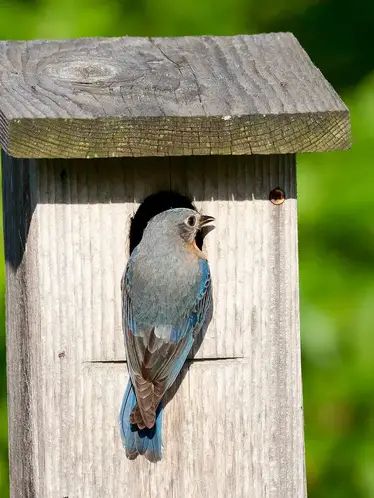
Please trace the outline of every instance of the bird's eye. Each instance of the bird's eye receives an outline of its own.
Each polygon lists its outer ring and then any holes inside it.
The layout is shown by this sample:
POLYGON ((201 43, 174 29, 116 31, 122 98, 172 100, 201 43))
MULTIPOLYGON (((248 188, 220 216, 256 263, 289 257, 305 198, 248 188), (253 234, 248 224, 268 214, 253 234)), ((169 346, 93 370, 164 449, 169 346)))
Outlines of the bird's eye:
POLYGON ((188 226, 193 227, 196 225, 196 217, 192 215, 187 218, 186 222, 188 226))

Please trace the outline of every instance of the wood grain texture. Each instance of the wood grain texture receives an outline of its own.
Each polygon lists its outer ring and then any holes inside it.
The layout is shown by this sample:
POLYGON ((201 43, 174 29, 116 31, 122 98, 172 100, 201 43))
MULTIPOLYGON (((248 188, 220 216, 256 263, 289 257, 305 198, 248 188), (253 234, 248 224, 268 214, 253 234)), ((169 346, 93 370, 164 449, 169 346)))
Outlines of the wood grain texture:
POLYGON ((3 163, 3 207, 6 265, 6 301, 7 342, 8 416, 10 476, 12 496, 30 498, 35 497, 35 455, 37 439, 34 429, 36 421, 32 418, 35 411, 34 400, 38 398, 38 388, 34 381, 34 368, 36 364, 38 345, 35 341, 35 318, 39 319, 38 304, 39 300, 35 251, 37 247, 36 225, 32 219, 32 213, 35 205, 33 195, 37 191, 33 185, 32 174, 28 161, 5 161, 3 163), (28 246, 26 251, 26 241, 28 246))
POLYGON ((8 154, 17 157, 91 158, 97 157, 289 153, 301 151, 319 151, 348 148, 350 141, 350 128, 348 110, 333 89, 310 60, 293 35, 286 33, 274 33, 264 35, 223 37, 142 38, 103 38, 60 41, 0 42, 0 142, 8 154))
MULTIPOLYGON (((18 208, 30 221, 26 249, 17 260, 17 272, 8 263, 8 276, 31 296, 20 309, 19 294, 8 291, 8 342, 9 392, 14 392, 10 411, 13 452, 17 459, 12 459, 12 498, 27 496, 93 498, 108 496, 155 497, 248 497, 297 498, 305 496, 302 400, 299 336, 295 156, 271 156, 180 158, 105 160, 40 160, 24 162, 4 156, 4 168, 6 223, 12 228, 15 204, 25 189, 30 190, 31 206, 18 208), (127 259, 130 217, 144 197, 153 192, 172 188, 192 197, 200 210, 216 217, 216 230, 207 236, 205 246, 213 277, 214 317, 199 351, 166 409, 165 458, 155 466, 142 459, 128 461, 121 446, 117 417, 127 378, 120 320, 120 278, 127 259), (278 186, 285 191, 286 201, 278 207, 268 201, 269 191, 278 186), (18 363, 21 356, 28 360, 20 375, 18 363), (17 180, 21 171, 30 171, 22 183, 17 180)), ((6 238, 15 241, 17 231, 8 232, 6 238)))

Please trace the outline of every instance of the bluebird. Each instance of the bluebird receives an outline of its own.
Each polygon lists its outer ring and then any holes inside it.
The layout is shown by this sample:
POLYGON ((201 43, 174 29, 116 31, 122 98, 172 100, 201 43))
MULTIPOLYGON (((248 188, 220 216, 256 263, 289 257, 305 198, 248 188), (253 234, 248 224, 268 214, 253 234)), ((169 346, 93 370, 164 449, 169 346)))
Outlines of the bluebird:
POLYGON ((176 379, 199 333, 209 320, 212 305, 210 271, 206 257, 196 244, 195 239, 204 227, 215 219, 188 208, 176 208, 159 213, 148 222, 140 242, 132 252, 121 282, 123 327, 127 361, 130 379, 122 403, 120 414, 120 429, 123 443, 128 459, 134 459, 140 454, 152 462, 160 461, 162 454, 162 425, 163 397, 176 379))

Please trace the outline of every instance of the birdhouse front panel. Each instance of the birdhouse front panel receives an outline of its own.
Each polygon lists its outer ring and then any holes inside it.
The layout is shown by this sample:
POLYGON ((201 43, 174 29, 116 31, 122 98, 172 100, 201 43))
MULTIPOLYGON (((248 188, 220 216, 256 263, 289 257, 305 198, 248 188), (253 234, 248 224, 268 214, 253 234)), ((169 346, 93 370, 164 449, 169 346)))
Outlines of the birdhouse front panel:
MULTIPOLYGON (((148 496, 293 496, 303 477, 302 398, 300 376, 297 270, 295 162, 294 155, 281 156, 223 157, 203 157, 197 162, 190 158, 99 160, 37 160, 28 162, 32 209, 25 253, 32 276, 33 299, 27 301, 33 320, 30 325, 31 375, 30 414, 31 448, 34 465, 34 483, 36 495, 46 497, 144 496, 145 486, 148 496), (203 247, 211 268, 213 288, 213 317, 200 347, 193 350, 176 384, 169 393, 164 416, 164 449, 162 461, 153 465, 140 456, 136 461, 127 460, 122 446, 118 424, 120 406, 128 376, 122 330, 120 281, 129 255, 129 234, 131 220, 144 198, 160 191, 174 191, 189 197, 199 211, 215 217, 215 229, 205 237, 203 247), (279 205, 274 198, 273 189, 282 190, 284 197, 279 205)), ((5 157, 6 174, 13 178, 26 164, 5 157)))

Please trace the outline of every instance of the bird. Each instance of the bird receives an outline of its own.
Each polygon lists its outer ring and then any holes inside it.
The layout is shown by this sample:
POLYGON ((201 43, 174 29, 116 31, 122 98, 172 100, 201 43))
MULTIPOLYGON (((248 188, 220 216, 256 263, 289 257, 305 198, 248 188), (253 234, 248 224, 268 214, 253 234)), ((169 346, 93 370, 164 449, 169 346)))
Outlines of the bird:
POLYGON ((178 376, 194 343, 202 330, 206 328, 212 314, 212 290, 211 277, 207 256, 197 245, 195 240, 197 235, 214 227, 209 225, 215 219, 188 208, 173 208, 159 213, 149 221, 138 244, 131 253, 121 281, 122 305, 122 321, 129 379, 122 403, 119 418, 121 435, 127 458, 132 460, 141 455, 151 462, 161 461, 163 448, 162 440, 163 397, 178 376))

